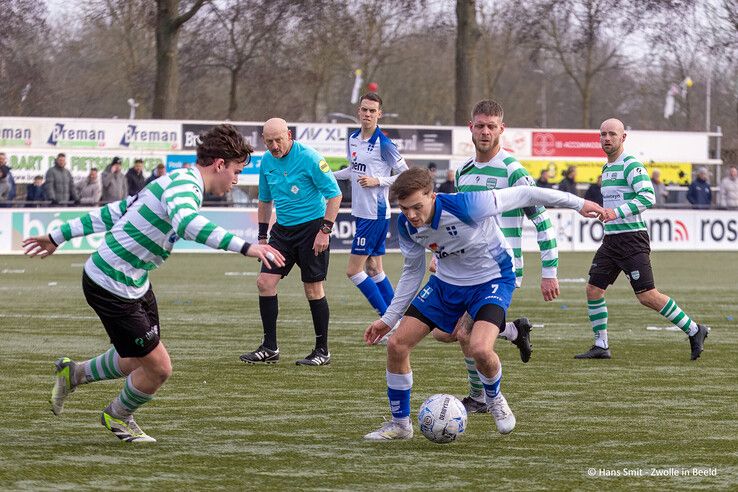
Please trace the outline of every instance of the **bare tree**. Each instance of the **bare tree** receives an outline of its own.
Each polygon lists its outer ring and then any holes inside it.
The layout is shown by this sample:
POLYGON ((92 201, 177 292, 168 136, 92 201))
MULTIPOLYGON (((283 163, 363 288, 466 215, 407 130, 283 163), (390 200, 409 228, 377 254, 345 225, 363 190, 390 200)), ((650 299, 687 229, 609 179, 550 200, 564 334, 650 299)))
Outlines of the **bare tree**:
POLYGON ((244 71, 260 56, 268 56, 263 52, 267 46, 279 45, 281 37, 286 34, 287 20, 298 13, 305 2, 292 0, 234 0, 224 5, 211 3, 206 15, 201 17, 193 29, 193 35, 189 44, 200 45, 203 50, 193 52, 202 66, 225 70, 229 76, 228 105, 226 115, 227 119, 235 119, 239 106, 239 86, 243 79, 244 71), (208 26, 218 25, 219 29, 214 32, 208 26))
POLYGON ((178 85, 178 70, 177 63, 178 41, 180 30, 184 24, 194 16, 207 0, 195 0, 189 9, 180 14, 179 9, 180 0, 157 0, 156 25, 156 73, 152 118, 163 119, 173 117, 173 111, 176 106, 178 85))
POLYGON ((366 80, 373 80, 378 69, 398 55, 398 48, 404 40, 415 33, 424 19, 425 5, 425 0, 364 0, 357 3, 350 12, 353 22, 352 35, 353 39, 351 54, 356 67, 362 69, 366 80))
POLYGON ((47 10, 43 3, 30 0, 5 0, 0 11, 0 24, 3 30, 0 40, 0 113, 21 115, 31 113, 25 109, 36 101, 43 99, 45 80, 43 68, 46 62, 43 51, 48 31, 46 22, 47 10))
POLYGON ((605 0, 550 0, 532 6, 528 16, 530 23, 526 29, 527 36, 540 56, 553 56, 563 71, 573 82, 581 98, 581 127, 586 128, 591 127, 591 105, 593 90, 593 84, 596 78, 610 71, 623 68, 626 62, 621 52, 622 41, 628 36, 630 29, 625 27, 619 19, 611 16, 612 4, 605 0))
POLYGON ((477 20, 476 0, 457 0, 456 5, 457 29, 455 60, 455 99, 454 122, 458 125, 464 125, 468 123, 470 107, 473 96, 473 91, 475 75, 475 69, 477 54, 477 43, 481 35, 477 20))
POLYGON ((350 15, 346 3, 339 0, 330 0, 323 2, 316 2, 312 7, 300 14, 299 25, 285 50, 294 66, 294 74, 300 81, 299 87, 305 100, 300 117, 319 122, 327 110, 334 82, 345 76, 346 85, 350 84, 351 69, 350 54, 355 37, 353 31, 355 19, 350 15))
POLYGON ((148 0, 89 0, 83 7, 85 18, 99 35, 104 46, 98 44, 98 48, 104 48, 108 53, 107 57, 116 60, 117 68, 116 73, 125 81, 126 93, 119 95, 124 99, 131 97, 139 103, 138 113, 139 117, 149 115, 153 96, 151 89, 154 81, 153 73, 155 66, 154 54, 155 50, 154 28, 156 15, 155 6, 148 0))

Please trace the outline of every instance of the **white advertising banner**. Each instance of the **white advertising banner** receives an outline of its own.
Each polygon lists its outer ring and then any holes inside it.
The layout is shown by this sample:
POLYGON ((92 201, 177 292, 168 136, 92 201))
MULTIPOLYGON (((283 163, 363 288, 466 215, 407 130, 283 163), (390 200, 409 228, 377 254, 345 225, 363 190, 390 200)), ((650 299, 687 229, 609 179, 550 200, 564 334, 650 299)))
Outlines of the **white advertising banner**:
MULTIPOLYGON (((145 174, 148 175, 160 163, 166 163, 166 154, 161 154, 154 151, 128 151, 101 149, 77 149, 73 150, 65 150, 67 164, 65 168, 69 169, 75 179, 85 177, 88 173, 90 168, 95 167, 100 171, 104 170, 107 165, 111 163, 113 157, 120 157, 124 171, 131 167, 135 159, 140 158, 144 161, 145 174)), ((44 176, 49 168, 54 165, 54 160, 59 152, 48 149, 35 149, 23 150, 7 149, 5 152, 16 183, 31 183, 36 175, 44 176)))
POLYGON ((324 156, 346 157, 346 153, 347 125, 327 124, 297 124, 294 139, 311 147, 324 156))
MULTIPOLYGON (((643 216, 646 221, 653 251, 738 251, 738 211, 653 209, 646 212, 643 216)), ((559 251, 593 251, 598 248, 604 236, 604 225, 599 221, 585 219, 575 212, 570 210, 553 209, 548 212, 557 234, 559 251)), ((524 219, 523 238, 523 251, 538 251, 535 228, 530 221, 524 219)))
MULTIPOLYGON (((738 251, 738 212, 721 211, 673 210, 652 210, 645 213, 653 251, 738 251)), ((84 214, 87 209, 75 208, 34 208, 30 209, 8 209, 0 211, 0 254, 22 254, 21 242, 24 237, 47 233, 64 222, 84 214)), ((553 209, 548 212, 557 235, 558 248, 561 252, 574 251, 595 251, 599 246, 604 234, 603 224, 598 221, 585 219, 575 212, 567 209, 553 209)), ((213 221, 250 240, 254 240, 257 233, 257 216, 255 208, 203 208, 202 213, 213 221)), ((342 225, 335 229, 331 239, 331 249, 337 251, 349 251, 353 236, 352 219, 347 209, 343 209, 337 222, 342 225)), ((65 252, 88 252, 98 247, 102 234, 86 238, 77 238, 60 248, 65 252)), ((538 252, 535 229, 530 221, 525 219, 523 234, 523 250, 527 252, 538 252)), ((212 251, 199 244, 183 241, 176 246, 177 251, 212 251)), ((393 230, 399 211, 393 209, 393 230)), ((387 247, 396 252, 396 238, 387 247)))
POLYGON ((182 124, 178 121, 160 120, 76 119, 72 118, 0 118, 0 147, 9 148, 24 148, 57 149, 64 151, 74 149, 95 149, 150 150, 171 151, 180 149, 182 124))
MULTIPOLYGON (((532 157, 554 159, 564 159, 574 161, 578 159, 601 159, 604 163, 605 155, 600 148, 598 130, 563 130, 506 128, 501 137, 502 147, 510 152, 519 159, 532 157)), ((642 131, 630 130, 627 134, 625 145, 626 150, 645 163, 652 161, 661 162, 680 162, 701 163, 712 162, 709 158, 709 137, 708 133, 692 132, 676 132, 642 131)), ((469 128, 455 127, 453 131, 453 152, 455 156, 474 156, 474 149, 469 128)))

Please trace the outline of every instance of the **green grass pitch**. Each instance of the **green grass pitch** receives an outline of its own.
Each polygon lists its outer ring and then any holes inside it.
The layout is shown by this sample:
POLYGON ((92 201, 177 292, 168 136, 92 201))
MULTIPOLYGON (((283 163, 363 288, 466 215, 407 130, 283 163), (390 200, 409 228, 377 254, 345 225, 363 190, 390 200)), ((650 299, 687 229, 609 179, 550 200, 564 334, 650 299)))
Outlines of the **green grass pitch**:
MULTIPOLYGON (((415 490, 448 489, 470 490, 677 489, 735 490, 738 479, 738 260, 736 253, 657 253, 652 256, 658 287, 698 321, 713 326, 701 359, 689 361, 689 343, 682 332, 646 330, 647 326, 666 327, 666 320, 637 303, 624 276, 608 292, 612 361, 577 361, 572 357, 592 344, 582 282, 562 282, 560 299, 544 304, 539 291, 536 254, 526 255, 528 270, 524 287, 516 292, 509 318, 525 315, 544 327, 533 331, 534 354, 530 363, 521 364, 516 348, 502 339, 496 344, 504 366, 502 389, 519 421, 513 434, 499 436, 489 415, 470 415, 466 435, 458 442, 440 446, 427 441, 418 431, 410 442, 366 443, 361 438, 389 416, 385 382, 385 348, 364 346, 361 333, 376 316, 344 274, 347 255, 333 254, 327 290, 332 315, 330 337, 333 365, 319 368, 297 367, 293 361, 309 353, 314 341, 311 320, 297 270, 280 285, 279 337, 282 361, 274 367, 245 366, 237 356, 259 345, 261 331, 255 278, 258 263, 235 255, 174 255, 152 278, 160 309, 163 340, 172 357, 175 372, 153 401, 136 414, 141 427, 160 441, 152 445, 130 445, 120 442, 99 424, 99 413, 121 388, 120 380, 81 386, 68 401, 63 416, 54 418, 48 405, 53 360, 62 354, 80 360, 102 353, 109 346, 104 331, 80 292, 82 256, 61 255, 44 260, 0 256, 1 328, 0 359, 0 489, 273 490, 415 490)), ((414 350, 413 420, 421 402, 432 393, 466 394, 465 370, 458 346, 440 344, 429 337, 414 350)), ((559 279, 585 278, 592 253, 561 254, 559 279)), ((402 258, 394 253, 384 260, 393 283, 397 280, 402 258)))

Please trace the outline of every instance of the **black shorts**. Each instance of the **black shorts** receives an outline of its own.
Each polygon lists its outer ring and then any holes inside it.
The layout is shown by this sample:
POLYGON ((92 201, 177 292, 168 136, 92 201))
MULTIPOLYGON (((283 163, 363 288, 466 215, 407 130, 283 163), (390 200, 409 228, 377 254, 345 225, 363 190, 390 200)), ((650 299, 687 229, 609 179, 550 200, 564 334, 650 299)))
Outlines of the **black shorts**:
POLYGON ((589 273, 589 284, 604 290, 610 285, 614 283, 621 271, 625 273, 629 279, 634 292, 638 294, 655 288, 655 284, 650 259, 650 240, 647 231, 639 231, 609 235, 605 235, 602 244, 594 256, 589 273))
POLYGON ((301 270, 301 278, 303 283, 311 283, 323 281, 326 279, 329 262, 329 248, 316 256, 313 250, 313 244, 323 222, 322 217, 308 222, 292 226, 283 226, 275 223, 270 232, 270 239, 267 243, 282 253, 285 259, 284 267, 268 268, 263 264, 260 272, 280 275, 284 277, 288 275, 294 265, 297 264, 301 270))
POLYGON ((160 338, 159 317, 156 299, 151 286, 144 296, 138 299, 128 299, 117 296, 96 284, 85 272, 82 281, 83 291, 89 305, 95 310, 107 332, 112 343, 120 357, 144 357, 159 345, 160 338))

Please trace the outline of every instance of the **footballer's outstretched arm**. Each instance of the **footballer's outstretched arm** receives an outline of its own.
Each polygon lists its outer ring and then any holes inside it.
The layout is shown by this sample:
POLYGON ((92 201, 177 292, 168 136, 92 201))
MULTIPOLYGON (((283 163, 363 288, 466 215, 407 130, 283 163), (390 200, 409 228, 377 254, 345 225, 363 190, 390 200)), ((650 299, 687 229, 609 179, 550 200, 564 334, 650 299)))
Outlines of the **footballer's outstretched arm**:
POLYGON ((24 253, 31 257, 38 256, 42 258, 53 254, 59 245, 75 237, 79 237, 101 232, 109 231, 113 226, 125 213, 129 205, 134 201, 136 197, 129 197, 117 202, 112 202, 79 217, 68 221, 52 231, 46 236, 29 237, 23 240, 24 253))
POLYGON ((601 217, 604 213, 604 209, 595 203, 572 194, 555 190, 532 187, 521 187, 517 186, 500 190, 484 191, 464 194, 464 198, 470 219, 479 220, 496 215, 504 212, 521 208, 539 205, 550 207, 570 208, 576 210, 582 215, 589 218, 601 217))

